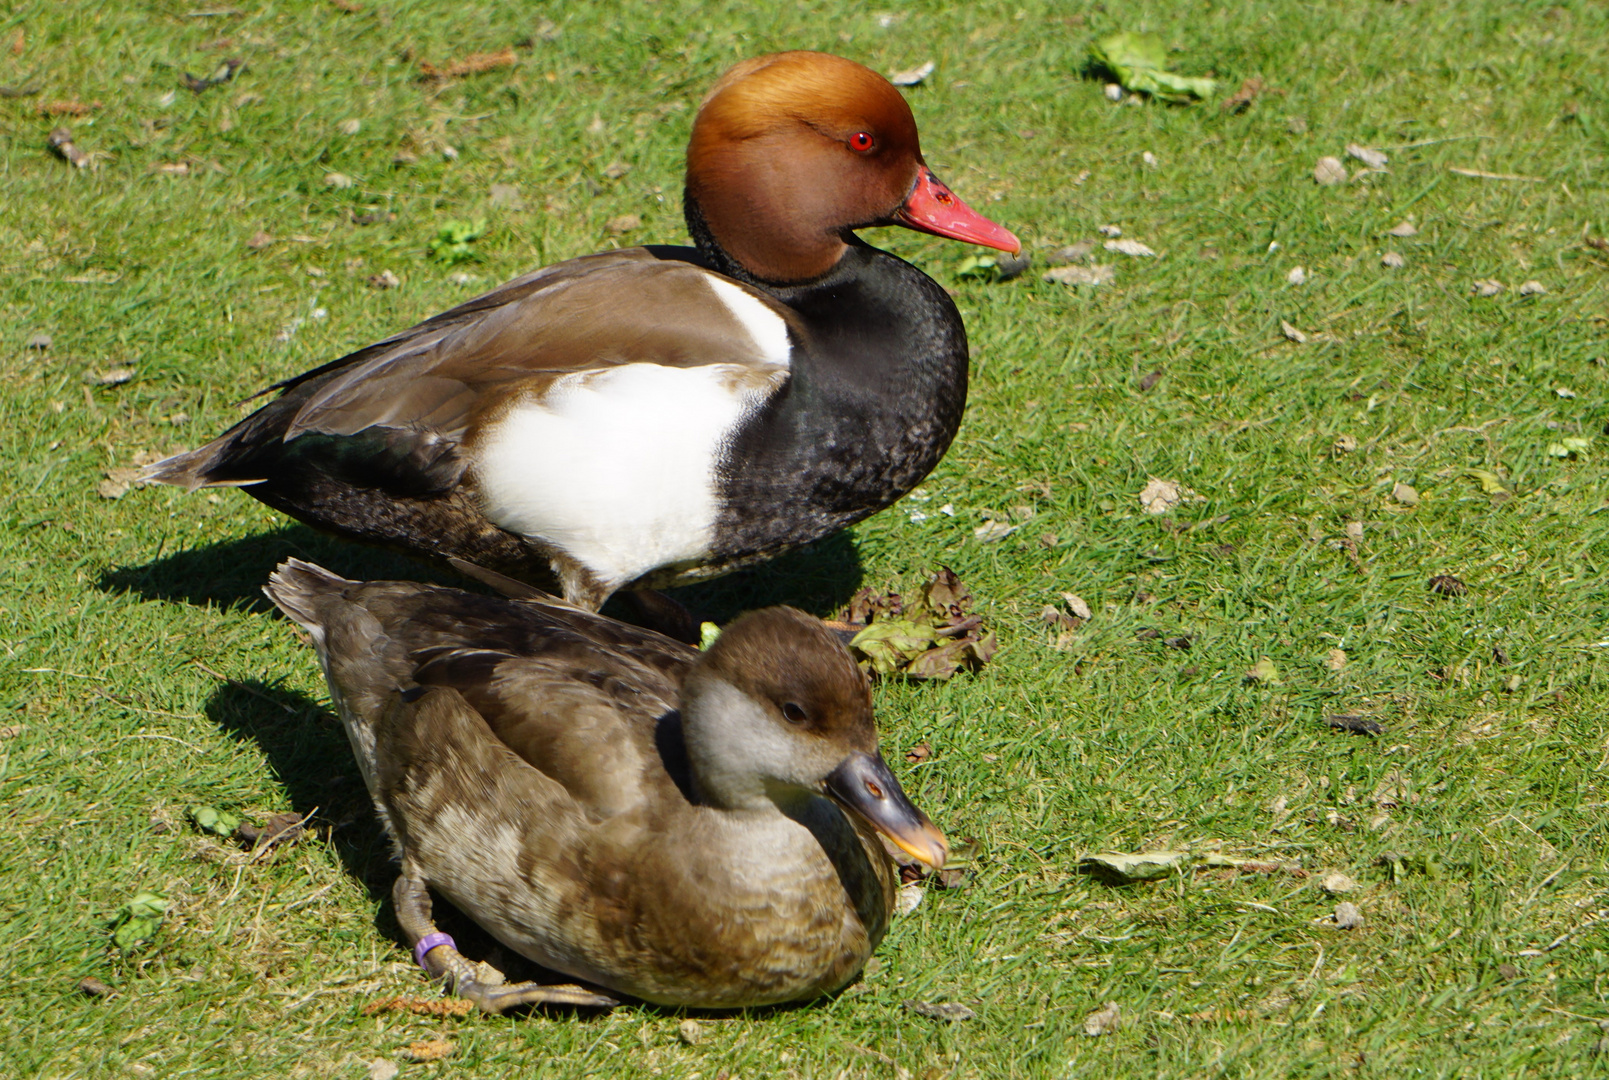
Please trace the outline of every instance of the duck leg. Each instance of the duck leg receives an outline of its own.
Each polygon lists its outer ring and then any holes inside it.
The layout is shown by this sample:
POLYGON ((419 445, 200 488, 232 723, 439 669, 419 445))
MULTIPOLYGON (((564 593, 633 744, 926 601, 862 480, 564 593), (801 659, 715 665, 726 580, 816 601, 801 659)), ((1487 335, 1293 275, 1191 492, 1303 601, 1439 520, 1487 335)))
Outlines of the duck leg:
POLYGON ((483 1012, 498 1013, 517 1006, 538 1004, 598 1007, 608 1008, 618 1004, 614 999, 585 990, 573 984, 543 985, 531 982, 509 984, 500 982, 501 975, 485 965, 477 965, 458 952, 450 937, 436 929, 432 915, 432 906, 425 880, 405 858, 402 873, 393 886, 393 899, 398 921, 413 946, 417 960, 431 978, 445 982, 451 992, 476 1004, 483 1012), (496 979, 482 977, 488 970, 496 979))

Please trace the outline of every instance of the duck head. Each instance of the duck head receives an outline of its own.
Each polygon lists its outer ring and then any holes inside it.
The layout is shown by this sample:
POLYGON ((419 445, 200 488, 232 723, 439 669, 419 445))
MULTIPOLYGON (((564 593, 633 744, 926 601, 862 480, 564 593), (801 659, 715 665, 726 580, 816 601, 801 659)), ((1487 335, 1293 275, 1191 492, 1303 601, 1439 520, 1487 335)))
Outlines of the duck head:
POLYGON ((893 224, 1016 253, 1021 243, 1009 231, 971 210, 930 171, 922 157, 914 118, 904 98, 886 79, 857 63, 828 54, 798 50, 749 59, 729 70, 707 94, 695 119, 687 157, 686 198, 690 224, 697 236, 697 215, 716 244, 753 276, 780 284, 820 276, 838 263, 855 228, 893 224))
POLYGON ((925 814, 911 803, 879 752, 868 682, 839 641, 816 619, 794 609, 778 607, 749 613, 729 626, 698 661, 683 683, 682 725, 690 766, 701 796, 712 805, 731 810, 785 809, 822 793, 861 818, 907 853, 935 868, 943 865, 948 853, 947 840, 925 814))

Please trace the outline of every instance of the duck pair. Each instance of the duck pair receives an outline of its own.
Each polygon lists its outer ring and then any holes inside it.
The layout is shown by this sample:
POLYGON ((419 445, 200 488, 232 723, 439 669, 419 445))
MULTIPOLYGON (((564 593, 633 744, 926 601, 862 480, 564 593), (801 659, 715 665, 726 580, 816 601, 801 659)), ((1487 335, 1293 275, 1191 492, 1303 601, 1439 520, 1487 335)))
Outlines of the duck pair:
POLYGON ((564 598, 497 599, 410 583, 354 583, 293 559, 267 586, 274 603, 311 633, 366 782, 402 860, 395 907, 422 965, 488 1010, 529 1002, 611 1003, 590 989, 485 983, 430 920, 429 884, 518 953, 603 989, 665 1004, 728 1007, 792 1001, 839 989, 857 973, 887 927, 896 877, 879 835, 935 867, 946 858, 944 837, 907 799, 878 752, 868 686, 842 646, 816 619, 782 608, 740 618, 707 653, 593 613, 616 590, 650 590, 712 577, 817 539, 888 506, 927 475, 953 440, 965 404, 966 331, 947 293, 914 267, 857 239, 854 228, 892 224, 1017 252, 1015 237, 968 208, 925 166, 909 106, 881 76, 842 58, 796 51, 746 61, 724 75, 701 103, 688 148, 685 211, 695 248, 645 247, 578 258, 522 277, 402 333, 277 385, 280 396, 206 446, 152 466, 147 479, 189 487, 233 485, 317 528, 545 586, 564 598))

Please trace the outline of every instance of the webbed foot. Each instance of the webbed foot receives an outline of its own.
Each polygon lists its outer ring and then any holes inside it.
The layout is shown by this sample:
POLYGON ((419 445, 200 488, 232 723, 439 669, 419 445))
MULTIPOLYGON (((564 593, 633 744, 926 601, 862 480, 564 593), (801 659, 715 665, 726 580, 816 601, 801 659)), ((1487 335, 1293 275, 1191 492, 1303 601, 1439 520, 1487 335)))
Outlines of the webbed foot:
POLYGON ((607 1008, 619 1004, 616 1000, 572 984, 545 985, 532 982, 505 983, 501 974, 487 964, 475 964, 457 950, 451 937, 437 930, 432 919, 431 902, 424 882, 405 860, 403 871, 394 885, 393 898, 398 920, 413 946, 415 959, 432 979, 444 982, 450 992, 472 1002, 484 1012, 496 1013, 524 1005, 561 1005, 607 1008))

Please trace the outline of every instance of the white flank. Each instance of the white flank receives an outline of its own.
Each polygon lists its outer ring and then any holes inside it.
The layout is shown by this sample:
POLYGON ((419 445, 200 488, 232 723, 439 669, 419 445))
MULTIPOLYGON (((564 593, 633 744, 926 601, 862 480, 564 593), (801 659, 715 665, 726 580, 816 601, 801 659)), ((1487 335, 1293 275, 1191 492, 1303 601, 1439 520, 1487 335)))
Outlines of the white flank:
POLYGON ((759 354, 757 358, 769 363, 785 367, 790 366, 791 350, 786 321, 761 300, 730 280, 709 273, 704 279, 733 316, 742 324, 753 340, 759 354))
POLYGON ((717 507, 715 466, 730 435, 786 374, 782 368, 772 383, 756 385, 751 370, 723 363, 683 368, 638 363, 564 376, 542 398, 517 405, 484 435, 477 470, 486 516, 503 528, 558 547, 590 569, 607 586, 617 588, 658 567, 701 558, 708 554, 717 507))

